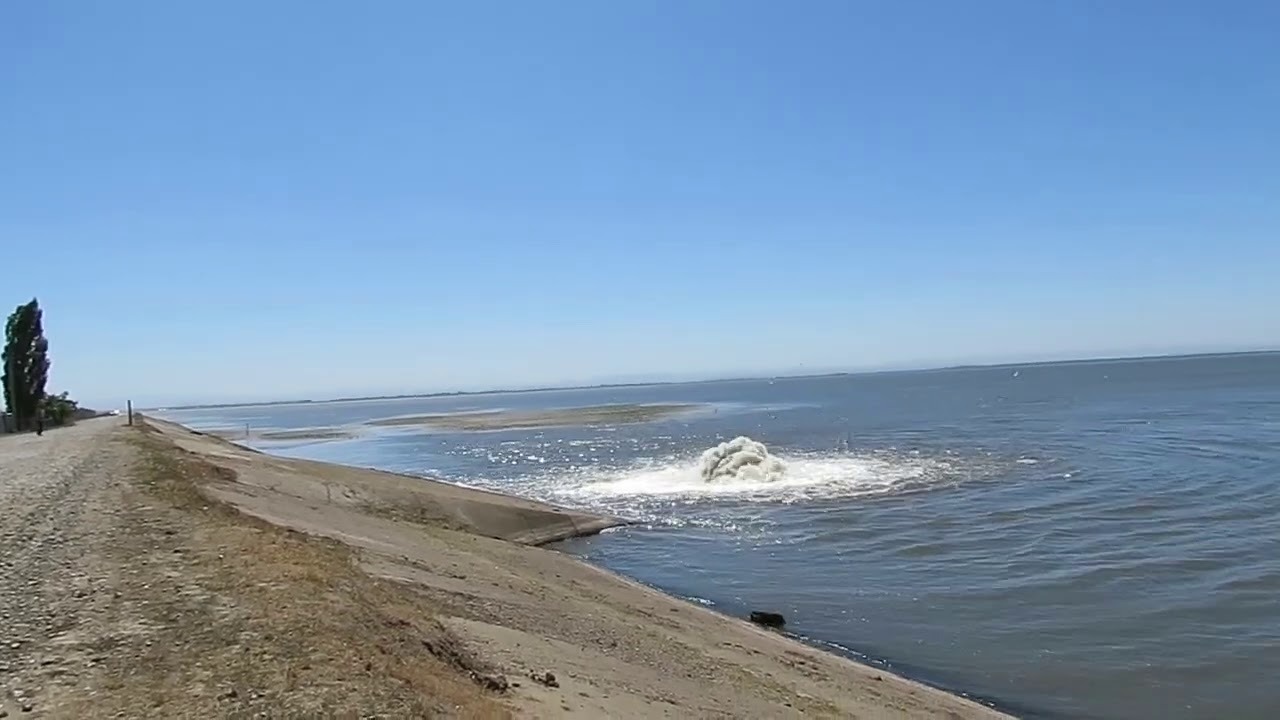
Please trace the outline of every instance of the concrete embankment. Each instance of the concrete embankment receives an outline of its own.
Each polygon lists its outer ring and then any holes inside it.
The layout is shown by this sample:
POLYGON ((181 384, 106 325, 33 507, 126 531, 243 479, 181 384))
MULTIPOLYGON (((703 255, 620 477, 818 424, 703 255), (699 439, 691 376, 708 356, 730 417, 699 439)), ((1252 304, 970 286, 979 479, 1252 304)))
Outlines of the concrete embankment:
POLYGON ((515 497, 422 478, 332 464, 265 455, 213 436, 197 433, 176 424, 148 418, 147 422, 176 447, 198 454, 233 472, 235 478, 208 488, 213 495, 250 514, 294 527, 313 528, 361 525, 378 518, 421 523, 529 545, 540 545, 571 537, 592 534, 623 523, 621 519, 573 511, 515 497))
POLYGON ((207 485, 206 492, 260 519, 339 540, 356 549, 361 568, 374 576, 392 580, 429 599, 440 623, 477 659, 512 682, 499 696, 521 717, 911 717, 968 718, 1002 717, 990 708, 802 644, 778 634, 674 598, 552 550, 532 546, 617 525, 618 519, 575 512, 513 497, 390 473, 268 456, 170 424, 154 423, 168 441, 230 471, 225 480, 207 485))

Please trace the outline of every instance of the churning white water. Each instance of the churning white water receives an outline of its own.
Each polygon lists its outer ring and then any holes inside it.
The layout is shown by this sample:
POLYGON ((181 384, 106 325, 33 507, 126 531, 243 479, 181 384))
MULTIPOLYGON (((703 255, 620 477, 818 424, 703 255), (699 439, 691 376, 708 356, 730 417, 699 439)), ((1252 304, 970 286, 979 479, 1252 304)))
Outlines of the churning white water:
POLYGON ((744 436, 740 436, 732 440, 719 444, 705 451, 701 457, 701 477, 707 483, 742 481, 772 481, 781 478, 786 470, 786 465, 780 460, 770 455, 764 444, 744 436))
POLYGON ((921 488, 955 479, 949 464, 944 460, 897 456, 852 455, 847 453, 803 454, 782 457, 772 454, 764 444, 746 437, 739 437, 707 449, 696 459, 668 458, 644 460, 624 469, 583 468, 580 472, 543 477, 541 485, 556 498, 590 506, 602 504, 623 515, 642 510, 640 504, 660 499, 693 501, 731 498, 738 501, 792 503, 813 500, 887 494, 921 488))

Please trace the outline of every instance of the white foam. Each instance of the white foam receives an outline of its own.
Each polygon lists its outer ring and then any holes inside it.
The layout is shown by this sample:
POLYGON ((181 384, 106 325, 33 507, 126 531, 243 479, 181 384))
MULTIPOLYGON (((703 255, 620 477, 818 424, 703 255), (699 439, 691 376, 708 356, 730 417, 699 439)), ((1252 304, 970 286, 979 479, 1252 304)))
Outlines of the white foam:
POLYGON ((801 456, 777 458, 778 462, 785 465, 785 472, 769 474, 749 473, 725 477, 709 482, 704 478, 702 461, 657 461, 641 464, 626 470, 570 480, 556 489, 557 495, 587 503, 626 499, 734 499, 742 501, 791 503, 812 500, 889 494, 941 482, 946 476, 944 463, 913 458, 885 458, 866 456, 836 455, 832 456, 801 456))
POLYGON ((740 436, 732 440, 716 445, 702 453, 700 475, 704 482, 712 483, 727 482, 747 482, 774 481, 780 479, 786 473, 786 465, 775 457, 770 455, 764 444, 744 436, 740 436))

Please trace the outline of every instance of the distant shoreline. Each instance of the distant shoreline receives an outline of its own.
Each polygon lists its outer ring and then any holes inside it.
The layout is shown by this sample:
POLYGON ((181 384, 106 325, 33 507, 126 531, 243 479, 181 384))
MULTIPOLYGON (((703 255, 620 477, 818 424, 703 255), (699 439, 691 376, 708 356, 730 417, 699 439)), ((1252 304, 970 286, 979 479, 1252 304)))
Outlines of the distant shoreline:
POLYGON ((327 399, 301 399, 236 403, 189 404, 138 409, 161 412, 210 409, 243 408, 414 399, 543 393, 549 392, 737 382, 774 379, 789 380, 920 372, 935 372, 959 370, 995 369, 1148 361, 1168 361, 1255 356, 1280 354, 1280 349, 1242 351, 1097 357, 1055 360, 965 364, 869 370, 787 374, 682 380, 537 387, 531 388, 503 389, 342 397, 327 399))
POLYGON ((443 430, 479 432, 484 431, 612 424, 630 424, 663 420, 701 407, 692 404, 616 404, 545 410, 468 412, 407 416, 370 420, 366 425, 391 427, 422 426, 443 430))

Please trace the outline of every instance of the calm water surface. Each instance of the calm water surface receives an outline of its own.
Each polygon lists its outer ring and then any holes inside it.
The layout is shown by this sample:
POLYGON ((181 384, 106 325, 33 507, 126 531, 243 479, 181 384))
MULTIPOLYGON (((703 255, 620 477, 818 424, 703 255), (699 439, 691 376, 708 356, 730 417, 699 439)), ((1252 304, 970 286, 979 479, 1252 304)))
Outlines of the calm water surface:
POLYGON ((360 438, 335 442, 259 444, 272 452, 440 477, 637 519, 632 527, 562 544, 563 550, 732 614, 761 607, 785 612, 790 629, 810 640, 1029 716, 1115 718, 1277 718, 1280 709, 1280 354, 1141 360, 418 399, 179 411, 166 416, 196 427, 296 428, 341 425, 362 428, 360 438), (364 427, 368 420, 398 415, 481 409, 563 407, 617 402, 704 403, 700 411, 652 424, 473 433, 364 427), (702 483, 697 473, 697 455, 711 445, 742 433, 763 442, 789 466, 786 475, 773 482, 702 483))

